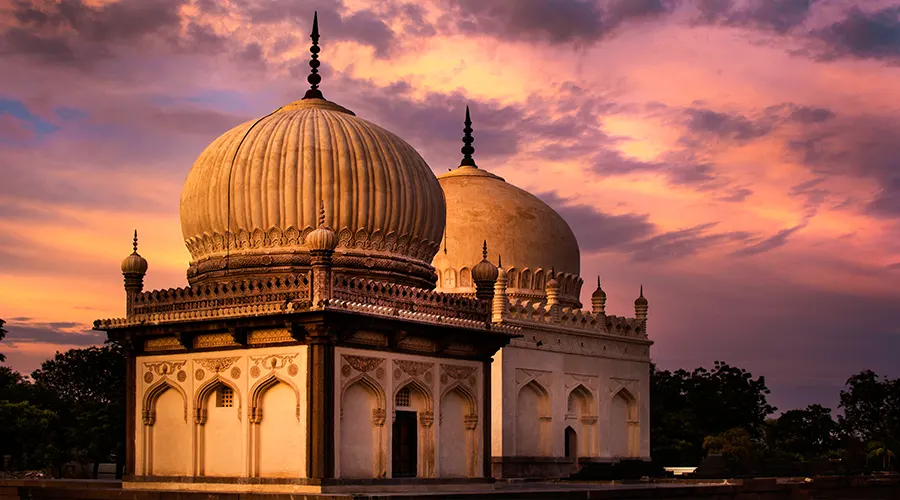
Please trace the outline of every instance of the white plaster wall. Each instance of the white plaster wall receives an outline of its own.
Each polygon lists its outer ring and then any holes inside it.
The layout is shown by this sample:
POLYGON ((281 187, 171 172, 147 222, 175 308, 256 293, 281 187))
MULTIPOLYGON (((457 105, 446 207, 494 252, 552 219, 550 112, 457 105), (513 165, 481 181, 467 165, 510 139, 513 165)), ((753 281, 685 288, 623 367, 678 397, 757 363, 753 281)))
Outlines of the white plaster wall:
POLYGON ((136 359, 137 402, 134 417, 136 424, 136 474, 192 476, 253 477, 263 472, 266 476, 304 477, 306 466, 306 408, 307 346, 286 346, 267 348, 227 350, 140 356, 136 359), (223 381, 235 389, 234 407, 216 409, 214 391, 201 398, 201 392, 223 381), (172 385, 156 399, 156 418, 152 426, 144 425, 142 412, 147 406, 147 395, 162 383, 172 385), (263 416, 258 425, 250 423, 254 391, 263 416), (205 422, 200 425, 197 411, 204 405, 207 411, 205 422), (280 383, 269 386, 263 382, 274 377, 280 383), (258 451, 267 446, 270 451, 261 456, 258 451), (269 463, 271 456, 278 464, 269 463))
POLYGON ((339 347, 335 351, 335 413, 335 442, 340 444, 335 451, 336 477, 392 477, 392 458, 391 451, 394 396, 399 389, 412 383, 411 406, 419 413, 417 473, 419 477, 443 477, 444 472, 456 478, 461 474, 459 467, 464 467, 463 476, 481 476, 483 449, 483 365, 478 362, 339 347), (455 391, 462 391, 473 398, 477 422, 474 431, 465 429, 465 413, 469 412, 470 401, 455 391), (462 466, 455 463, 442 465, 443 460, 458 453, 461 446, 469 458, 462 466), (463 373, 467 374, 463 380, 452 378, 463 373), (413 376, 403 370, 419 370, 413 376), (453 375, 448 375, 444 367, 449 367, 453 375), (465 402, 461 411, 459 400, 465 402), (445 445, 451 447, 445 451, 441 448, 445 445), (362 476, 372 466, 368 476, 362 476), (396 363, 404 363, 403 369, 396 363))
MULTIPOLYGON (((524 339, 513 341, 521 346, 511 345, 503 348, 492 369, 495 383, 494 394, 501 386, 499 398, 495 395, 492 406, 494 427, 492 451, 495 456, 530 456, 535 450, 534 436, 538 434, 531 426, 521 434, 516 427, 519 419, 518 405, 521 388, 534 380, 549 392, 550 403, 549 446, 552 456, 563 457, 565 452, 564 430, 573 420, 566 418, 568 394, 580 384, 584 385, 593 397, 593 406, 591 410, 597 421, 590 433, 592 456, 612 457, 611 442, 614 438, 611 426, 613 395, 624 388, 636 399, 639 423, 639 457, 649 458, 649 360, 613 359, 609 357, 554 351, 558 345, 566 345, 570 350, 584 340, 581 336, 558 333, 542 336, 542 332, 530 332, 526 329, 523 333, 524 339), (538 338, 544 340, 543 348, 519 347, 526 344, 532 346, 538 338), (521 451, 517 450, 517 440, 523 440, 527 449, 521 451)), ((525 420, 533 422, 536 401, 531 392, 523 395, 523 413, 528 415, 525 420)), ((579 454, 583 456, 588 452, 583 441, 584 431, 579 421, 579 426, 571 425, 579 435, 579 454)))

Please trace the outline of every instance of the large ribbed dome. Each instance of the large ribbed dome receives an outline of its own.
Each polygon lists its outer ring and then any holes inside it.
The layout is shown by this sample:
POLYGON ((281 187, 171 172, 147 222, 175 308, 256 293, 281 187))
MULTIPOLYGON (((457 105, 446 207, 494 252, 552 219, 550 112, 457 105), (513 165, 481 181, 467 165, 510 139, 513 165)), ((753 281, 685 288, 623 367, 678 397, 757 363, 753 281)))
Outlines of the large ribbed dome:
POLYGON ((309 98, 293 102, 260 119, 243 123, 219 137, 202 152, 186 179, 181 199, 182 234, 193 259, 187 276, 192 283, 235 274, 268 274, 308 265, 309 255, 305 243, 306 235, 316 227, 318 207, 323 200, 327 224, 338 233, 339 241, 334 260, 335 267, 357 274, 374 274, 421 286, 430 286, 435 278, 429 263, 437 250, 446 219, 442 189, 431 170, 415 149, 393 133, 355 116, 352 112, 323 99, 309 98))
POLYGON ((433 262, 439 277, 438 288, 443 291, 460 293, 475 292, 470 269, 481 260, 482 242, 486 240, 490 261, 497 263, 498 256, 502 257, 502 266, 507 272, 509 297, 514 298, 545 300, 544 288, 552 270, 561 286, 560 295, 561 302, 566 305, 578 305, 581 286, 579 248, 576 238, 565 220, 549 206, 530 193, 506 182, 501 178, 474 166, 464 165, 438 177, 447 203, 447 220, 444 241, 433 262))

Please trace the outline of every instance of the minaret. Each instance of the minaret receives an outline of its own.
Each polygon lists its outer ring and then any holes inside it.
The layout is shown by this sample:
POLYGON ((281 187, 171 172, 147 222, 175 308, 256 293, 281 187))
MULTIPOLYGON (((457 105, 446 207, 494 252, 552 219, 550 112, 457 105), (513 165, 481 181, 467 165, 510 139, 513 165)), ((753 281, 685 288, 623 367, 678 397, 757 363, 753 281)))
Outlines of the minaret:
POLYGON ((317 228, 308 234, 306 241, 311 255, 312 277, 312 307, 320 307, 324 305, 326 300, 330 299, 332 295, 332 261, 333 253, 338 243, 337 235, 325 222, 324 199, 320 204, 317 228))
POLYGON ((143 280, 148 268, 148 261, 137 253, 138 241, 137 230, 135 230, 133 240, 133 252, 122 261, 121 265, 121 269, 124 279, 124 286, 126 294, 126 317, 131 317, 133 314, 135 297, 143 291, 143 280))
POLYGON ((460 149, 464 156, 459 166, 468 166, 478 168, 472 156, 474 154, 475 150, 472 144, 474 141, 472 134, 473 130, 471 127, 472 123, 470 117, 469 107, 467 105, 466 110, 465 126, 463 130, 464 134, 462 139, 464 146, 460 149))
POLYGON ((310 48, 311 55, 311 59, 309 63, 311 70, 310 74, 307 79, 311 86, 310 90, 307 90, 303 99, 324 99, 323 95, 317 87, 321 81, 321 77, 318 73, 318 67, 322 64, 318 60, 318 54, 320 51, 318 44, 319 36, 317 18, 317 11, 315 11, 311 36, 312 44, 310 48))
POLYGON ((498 268, 491 263, 487 258, 487 245, 485 240, 483 246, 483 257, 482 261, 475 265, 472 270, 472 276, 476 289, 476 296, 478 299, 491 301, 493 299, 495 282, 498 278, 499 273, 498 268))
POLYGON ((502 322, 505 317, 509 307, 506 290, 508 281, 506 272, 502 266, 502 260, 498 254, 498 275, 495 283, 493 300, 492 305, 492 322, 497 323, 502 322))
POLYGON ((555 269, 551 269, 551 275, 545 286, 545 291, 547 298, 547 304, 554 322, 558 321, 560 314, 560 309, 561 307, 559 299, 560 289, 560 285, 556 278, 555 269))
POLYGON ((605 308, 607 297, 605 291, 602 290, 600 282, 600 278, 598 275, 597 282, 597 288, 593 293, 591 298, 592 308, 592 312, 595 314, 605 314, 605 308))
POLYGON ((640 296, 634 301, 636 319, 642 323, 646 323, 647 319, 648 308, 648 301, 643 295, 643 288, 641 284, 640 292, 640 296))

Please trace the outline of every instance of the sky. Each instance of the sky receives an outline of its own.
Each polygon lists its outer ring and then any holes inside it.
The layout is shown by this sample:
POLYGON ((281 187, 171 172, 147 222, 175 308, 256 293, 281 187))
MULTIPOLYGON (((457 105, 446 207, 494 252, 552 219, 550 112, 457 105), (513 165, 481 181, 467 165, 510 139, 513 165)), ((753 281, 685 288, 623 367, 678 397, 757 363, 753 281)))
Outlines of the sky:
POLYGON ((104 334, 90 330, 93 319, 124 316, 125 301, 119 263, 131 250, 132 230, 140 231, 140 252, 149 262, 145 290, 184 286, 189 257, 180 232, 178 208, 182 183, 203 147, 232 127, 301 97, 307 87, 309 34, 313 11, 318 9, 324 96, 408 140, 438 174, 459 165, 464 106, 471 107, 478 165, 541 197, 565 217, 580 241, 586 305, 598 273, 609 297, 607 312, 631 317, 640 284, 650 304, 648 327, 653 361, 665 369, 709 367, 719 359, 766 377, 772 403, 782 411, 815 403, 836 407, 846 379, 864 369, 895 378, 900 372, 900 93, 900 2, 827 0, 431 0, 426 2, 334 0, 103 0, 0 0, 0 313, 10 333, 0 347, 11 367, 28 374, 56 351, 102 343, 104 334))

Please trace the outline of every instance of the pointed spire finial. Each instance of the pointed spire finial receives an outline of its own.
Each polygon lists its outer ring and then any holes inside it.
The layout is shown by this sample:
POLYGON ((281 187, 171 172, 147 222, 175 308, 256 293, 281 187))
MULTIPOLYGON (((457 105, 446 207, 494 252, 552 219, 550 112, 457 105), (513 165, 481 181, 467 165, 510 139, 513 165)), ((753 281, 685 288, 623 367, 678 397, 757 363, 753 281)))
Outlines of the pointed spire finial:
POLYGON ((498 254, 498 268, 502 268, 502 260, 501 255, 498 254))
POLYGON ((320 205, 318 217, 318 227, 321 228, 325 228, 325 207, 324 200, 320 200, 320 205))
POLYGON ((138 242, 138 238, 137 231, 135 228, 134 232, 133 243, 133 253, 137 254, 138 242))
POLYGON ((640 295, 638 296, 643 297, 643 288, 641 283, 640 290, 640 295))
POLYGON ((484 240, 483 247, 483 259, 486 260, 487 258, 487 253, 488 255, 486 240, 484 240))
POLYGON ((600 288, 601 286, 600 277, 598 274, 597 281, 597 287, 600 288))
POLYGON ((318 61, 318 54, 320 51, 318 44, 319 36, 317 18, 317 11, 315 11, 311 36, 312 44, 310 48, 311 55, 311 59, 309 63, 311 70, 310 74, 307 79, 311 87, 306 93, 303 99, 315 98, 324 99, 322 94, 317 85, 321 82, 321 77, 318 73, 318 68, 320 65, 320 61, 318 61))
POLYGON ((466 111, 465 128, 463 129, 464 135, 462 139, 464 146, 460 149, 464 156, 460 164, 462 166, 466 166, 477 167, 477 166, 472 156, 475 150, 472 144, 475 141, 471 134, 473 130, 471 126, 472 124, 470 117, 469 107, 466 105, 466 111))

